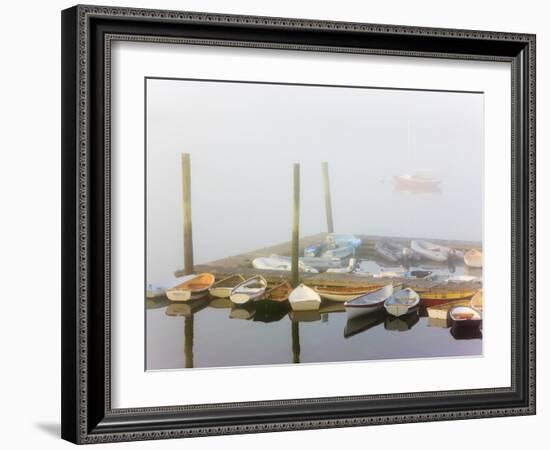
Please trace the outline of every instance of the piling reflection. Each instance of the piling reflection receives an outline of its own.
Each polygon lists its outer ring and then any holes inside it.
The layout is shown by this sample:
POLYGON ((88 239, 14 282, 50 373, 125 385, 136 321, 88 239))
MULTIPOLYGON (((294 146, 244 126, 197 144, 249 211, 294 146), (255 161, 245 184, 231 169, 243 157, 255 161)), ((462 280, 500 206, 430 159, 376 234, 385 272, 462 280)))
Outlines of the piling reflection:
POLYGON ((418 308, 405 315, 397 317, 389 315, 387 315, 384 324, 385 329, 391 331, 396 331, 403 332, 411 330, 419 321, 419 317, 418 308))
MULTIPOLYGON (((163 326, 162 334, 169 335, 170 324, 180 323, 183 330, 183 341, 180 346, 183 357, 180 367, 190 368, 216 366, 217 352, 234 355, 237 360, 247 351, 257 351, 253 364, 272 364, 269 347, 290 342, 290 348, 286 347, 286 358, 279 363, 299 363, 319 360, 303 354, 304 348, 314 352, 320 349, 327 354, 326 361, 353 360, 355 351, 362 358, 368 359, 369 352, 377 349, 375 355, 393 352, 400 357, 408 352, 414 357, 415 341, 426 343, 424 335, 433 334, 429 345, 443 347, 439 354, 443 356, 449 354, 481 354, 481 329, 453 327, 450 319, 429 317, 425 307, 416 307, 413 311, 398 317, 388 314, 384 308, 356 317, 349 318, 343 302, 323 301, 317 311, 293 311, 287 302, 277 302, 269 300, 261 300, 236 307, 229 299, 206 297, 185 302, 171 302, 164 298, 148 299, 147 304, 147 313, 155 317, 153 324, 163 326), (387 333, 397 332, 403 333, 406 339, 386 339, 387 333), (453 350, 452 342, 461 343, 468 346, 453 350), (197 339, 201 343, 198 364, 196 350, 197 339), (252 345, 244 346, 239 344, 241 338, 252 345), (227 327, 223 322, 229 319, 234 323, 227 327), (210 365, 204 365, 204 358, 209 358, 210 365), (200 314, 200 321, 196 322, 196 314, 200 314), (163 325, 163 320, 171 321, 163 325), (264 347, 268 351, 259 351, 264 347)), ((166 346, 161 352, 169 352, 166 346)), ((250 365, 249 360, 241 365, 250 365)))

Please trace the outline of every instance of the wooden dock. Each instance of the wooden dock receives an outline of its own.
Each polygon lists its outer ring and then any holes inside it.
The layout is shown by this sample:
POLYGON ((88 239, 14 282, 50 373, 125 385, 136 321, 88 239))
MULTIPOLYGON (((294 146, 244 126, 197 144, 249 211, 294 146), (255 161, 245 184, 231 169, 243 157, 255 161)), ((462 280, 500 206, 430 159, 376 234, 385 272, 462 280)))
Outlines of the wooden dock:
MULTIPOLYGON (((265 257, 273 254, 291 256, 291 242, 285 242, 238 255, 230 256, 203 264, 195 265, 195 273, 208 272, 213 274, 220 279, 235 273, 242 273, 245 277, 262 274, 270 284, 279 282, 284 279, 290 279, 292 273, 285 271, 261 270, 252 267, 252 261, 258 257, 265 257)), ((404 282, 411 287, 428 288, 433 282, 429 280, 407 280, 394 277, 386 278, 363 276, 352 274, 326 273, 312 274, 300 273, 301 281, 309 285, 316 286, 375 285, 404 282)), ((362 239, 362 245, 356 249, 356 257, 360 260, 375 260, 374 246, 376 241, 385 237, 362 235, 354 235, 362 239)), ((459 250, 481 249, 481 243, 468 241, 425 239, 431 242, 455 248, 459 250)), ((301 238, 299 242, 299 250, 301 255, 305 247, 325 241, 327 233, 320 233, 310 236, 301 238)), ((391 238, 392 241, 400 242, 408 245, 413 238, 391 238)), ((460 288, 469 289, 480 284, 478 283, 460 283, 460 288)), ((437 265, 442 268, 447 265, 429 262, 428 265, 437 265)), ((177 270, 176 276, 184 275, 184 270, 177 270)))

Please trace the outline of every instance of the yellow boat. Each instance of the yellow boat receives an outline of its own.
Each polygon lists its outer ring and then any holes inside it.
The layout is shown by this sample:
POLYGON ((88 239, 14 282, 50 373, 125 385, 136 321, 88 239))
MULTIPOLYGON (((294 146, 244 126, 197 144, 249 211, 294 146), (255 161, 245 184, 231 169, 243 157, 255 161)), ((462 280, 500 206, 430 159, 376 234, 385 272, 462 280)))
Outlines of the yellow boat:
POLYGON ((420 298, 422 306, 427 308, 459 300, 469 300, 477 291, 477 289, 456 290, 427 288, 429 289, 416 288, 416 291, 420 298))
POLYGON ((188 301, 195 298, 198 298, 206 294, 209 288, 214 284, 215 276, 209 273, 201 273, 182 283, 167 290, 166 295, 170 301, 188 301))

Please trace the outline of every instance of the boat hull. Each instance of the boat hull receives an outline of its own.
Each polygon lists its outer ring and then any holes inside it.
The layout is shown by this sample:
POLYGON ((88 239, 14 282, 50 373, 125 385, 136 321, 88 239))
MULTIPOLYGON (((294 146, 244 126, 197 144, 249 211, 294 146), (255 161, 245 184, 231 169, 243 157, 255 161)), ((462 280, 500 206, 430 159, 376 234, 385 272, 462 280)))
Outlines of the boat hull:
POLYGON ((219 298, 227 298, 230 296, 231 292, 233 289, 233 287, 217 287, 219 288, 214 287, 209 290, 210 294, 214 297, 219 298))
POLYGON ((184 302, 192 300, 199 299, 205 296, 208 290, 206 289, 199 292, 187 290, 168 290, 166 293, 166 297, 170 300, 174 302, 184 302))
POLYGON ((371 314, 383 310, 383 301, 379 304, 372 305, 366 306, 346 306, 346 313, 348 320, 354 319, 363 315, 371 314))
POLYGON ((303 300, 296 302, 291 302, 290 305, 293 311, 312 311, 319 310, 319 309, 321 302, 319 299, 309 299, 307 300, 303 300))
POLYGON ((238 305, 242 305, 260 298, 262 296, 263 292, 257 293, 259 294, 254 294, 238 293, 238 292, 230 295, 230 299, 233 303, 238 305))

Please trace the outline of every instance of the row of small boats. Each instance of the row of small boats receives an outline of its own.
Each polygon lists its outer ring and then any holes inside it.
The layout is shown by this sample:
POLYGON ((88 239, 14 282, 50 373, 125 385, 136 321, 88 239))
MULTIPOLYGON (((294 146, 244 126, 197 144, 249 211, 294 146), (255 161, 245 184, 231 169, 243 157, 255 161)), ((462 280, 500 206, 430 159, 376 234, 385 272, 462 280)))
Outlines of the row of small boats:
POLYGON ((378 255, 387 261, 395 263, 402 261, 415 262, 424 259, 440 263, 452 261, 463 260, 468 267, 475 268, 482 268, 482 252, 477 249, 472 249, 465 252, 446 246, 429 242, 424 240, 411 240, 410 247, 396 241, 383 239, 376 242, 374 248, 378 255))
POLYGON ((313 311, 318 310, 323 299, 335 302, 343 302, 349 318, 352 318, 377 311, 383 308, 390 314, 397 317, 407 314, 417 308, 422 297, 424 306, 429 308, 449 304, 454 308, 438 308, 439 315, 444 310, 456 316, 456 320, 466 320, 470 310, 470 323, 481 318, 481 310, 456 302, 477 295, 475 290, 468 291, 430 290, 430 288, 418 288, 414 290, 409 287, 403 288, 401 284, 372 285, 364 286, 319 286, 311 287, 302 283, 294 289, 287 280, 269 288, 264 276, 256 275, 247 279, 240 274, 232 275, 216 282, 214 274, 203 273, 193 276, 185 281, 167 289, 165 293, 170 301, 183 302, 203 297, 208 293, 213 297, 230 299, 233 304, 241 306, 263 299, 278 302, 288 302, 293 311, 313 311))

